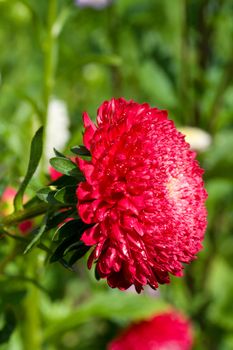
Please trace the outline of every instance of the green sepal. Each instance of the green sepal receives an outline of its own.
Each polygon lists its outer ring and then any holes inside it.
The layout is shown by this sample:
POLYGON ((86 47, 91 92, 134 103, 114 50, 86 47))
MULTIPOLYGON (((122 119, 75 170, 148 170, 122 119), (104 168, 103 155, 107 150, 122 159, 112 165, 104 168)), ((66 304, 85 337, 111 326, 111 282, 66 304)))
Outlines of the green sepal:
POLYGON ((37 197, 41 200, 47 203, 53 204, 57 204, 57 200, 54 197, 57 191, 55 187, 54 188, 51 186, 47 186, 40 189, 36 192, 37 197))
POLYGON ((82 176, 82 174, 76 164, 69 159, 68 158, 60 157, 54 157, 50 159, 50 163, 52 167, 62 174, 74 177, 78 179, 82 176))
POLYGON ((56 157, 67 158, 68 159, 66 156, 54 148, 53 147, 54 154, 55 152, 56 157))
POLYGON ((82 156, 91 156, 91 153, 90 152, 85 146, 81 145, 79 146, 75 146, 71 148, 71 152, 72 152, 77 155, 82 156))
POLYGON ((78 214, 75 213, 73 209, 69 209, 64 211, 58 212, 57 212, 48 219, 46 225, 48 230, 58 227, 58 231, 59 229, 59 227, 58 226, 62 224, 67 218, 71 218, 78 214))
POLYGON ((75 236, 77 242, 78 241, 79 241, 81 237, 82 233, 87 226, 86 224, 81 221, 83 220, 78 219, 74 219, 64 223, 57 231, 57 233, 59 240, 70 237, 71 236, 75 236))
POLYGON ((54 196, 55 200, 64 204, 71 205, 76 205, 77 203, 77 199, 76 192, 77 186, 66 186, 56 191, 56 192, 54 196))
POLYGON ((37 245, 40 241, 43 235, 47 230, 47 226, 46 224, 47 220, 47 216, 46 214, 42 223, 37 232, 37 233, 31 241, 27 246, 24 251, 23 254, 26 254, 30 252, 35 245, 37 245))
POLYGON ((80 177, 77 179, 73 177, 65 175, 64 175, 59 178, 55 180, 50 183, 50 186, 56 186, 57 188, 61 188, 65 186, 73 186, 77 185, 80 181, 84 181, 84 177, 80 174, 80 177))
POLYGON ((74 253, 69 260, 69 266, 71 266, 73 265, 80 259, 85 255, 90 248, 90 246, 86 246, 83 242, 78 242, 80 243, 76 248, 74 253))
POLYGON ((84 243, 80 241, 82 234, 85 229, 90 226, 85 224, 79 219, 75 219, 65 223, 57 230, 58 240, 59 242, 62 238, 62 242, 59 244, 50 258, 50 263, 56 262, 61 260, 59 259, 64 259, 65 256, 71 252, 74 252, 68 263, 68 266, 71 266, 70 261, 76 261, 80 258, 87 252, 90 247, 86 247, 84 243))

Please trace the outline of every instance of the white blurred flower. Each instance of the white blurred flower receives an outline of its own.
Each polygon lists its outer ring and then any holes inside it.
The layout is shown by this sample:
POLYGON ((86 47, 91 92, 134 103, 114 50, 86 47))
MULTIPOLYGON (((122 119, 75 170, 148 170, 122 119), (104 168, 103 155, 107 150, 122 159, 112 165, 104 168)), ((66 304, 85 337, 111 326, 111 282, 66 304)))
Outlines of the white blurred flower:
POLYGON ((109 0, 75 0, 76 5, 80 6, 81 7, 89 7, 98 8, 102 8, 108 5, 113 1, 109 0))
POLYGON ((69 118, 68 114, 67 107, 64 101, 56 99, 52 99, 50 102, 49 107, 47 125, 46 133, 45 152, 47 161, 54 156, 53 148, 56 148, 58 150, 62 150, 65 146, 70 137, 69 126, 69 118))
POLYGON ((209 134, 205 131, 201 129, 196 127, 191 127, 187 126, 185 127, 181 127, 177 129, 181 132, 181 133, 185 135, 185 139, 190 145, 192 150, 198 151, 199 152, 204 151, 208 149, 210 145, 212 140, 210 134, 209 134))

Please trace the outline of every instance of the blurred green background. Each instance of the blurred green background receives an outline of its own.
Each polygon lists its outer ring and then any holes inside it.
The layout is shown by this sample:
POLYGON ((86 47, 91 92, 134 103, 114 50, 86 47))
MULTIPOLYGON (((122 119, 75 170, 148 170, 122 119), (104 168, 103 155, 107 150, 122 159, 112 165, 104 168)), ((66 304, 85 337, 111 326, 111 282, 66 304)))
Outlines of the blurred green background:
MULTIPOLYGON (((137 295, 132 291, 122 292, 110 289, 105 282, 96 282, 92 273, 88 272, 84 262, 79 262, 73 273, 58 264, 49 265, 43 252, 38 256, 33 252, 23 257, 11 241, 1 238, 0 251, 0 334, 1 350, 42 350, 105 349, 108 341, 114 337, 120 329, 132 321, 151 315, 172 305, 191 318, 195 333, 194 349, 233 350, 233 151, 233 20, 233 0, 117 0, 103 8, 81 7, 68 0, 0 0, 0 188, 2 192, 7 185, 16 187, 26 171, 30 141, 35 131, 48 114, 51 99, 62 101, 69 118, 70 137, 63 150, 69 154, 70 145, 81 144, 81 114, 85 109, 94 120, 97 108, 106 99, 121 96, 168 110, 177 127, 195 126, 204 130, 211 136, 212 143, 197 155, 205 172, 205 182, 209 195, 207 203, 209 222, 203 249, 197 260, 185 268, 185 278, 173 278, 170 285, 161 287, 156 294, 147 289, 143 295, 137 295)), ((35 177, 29 188, 29 196, 42 185, 43 179, 35 177)), ((56 128, 60 129, 57 117, 58 110, 54 115, 56 128)))

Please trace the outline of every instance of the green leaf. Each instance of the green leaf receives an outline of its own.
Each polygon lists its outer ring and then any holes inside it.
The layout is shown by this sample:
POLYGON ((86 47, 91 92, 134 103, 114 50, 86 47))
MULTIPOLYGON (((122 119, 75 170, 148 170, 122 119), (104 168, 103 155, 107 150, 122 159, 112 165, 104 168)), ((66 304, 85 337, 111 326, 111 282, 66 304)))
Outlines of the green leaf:
POLYGON ((16 319, 15 314, 11 308, 6 308, 6 309, 4 313, 4 324, 1 330, 0 331, 0 344, 6 343, 10 338, 11 334, 12 334, 16 326, 16 319))
POLYGON ((82 222, 83 221, 79 219, 75 219, 64 223, 59 229, 57 232, 59 239, 63 239, 69 237, 69 236, 73 236, 75 235, 77 239, 78 242, 81 237, 81 235, 85 228, 90 227, 90 226, 82 222))
POLYGON ((40 242, 42 236, 46 231, 47 225, 46 227, 47 215, 45 215, 43 222, 39 229, 37 234, 36 235, 32 240, 27 246, 25 249, 23 254, 27 254, 36 244, 40 242))
POLYGON ((76 192, 77 186, 67 186, 62 188, 55 193, 54 198, 59 202, 69 205, 73 205, 77 204, 77 199, 76 192))
POLYGON ((71 152, 73 152, 75 154, 82 156, 91 156, 91 154, 89 150, 84 146, 80 145, 81 146, 75 146, 71 148, 71 152))
POLYGON ((65 186, 74 186, 78 184, 80 180, 84 181, 84 177, 80 175, 80 178, 78 179, 76 179, 73 177, 65 175, 62 176, 56 180, 50 183, 50 185, 55 186, 58 188, 61 188, 65 186))
POLYGON ((50 258, 50 262, 52 263, 58 261, 71 251, 75 250, 80 252, 81 255, 80 245, 81 246, 84 244, 80 242, 80 239, 85 228, 89 227, 88 225, 84 224, 81 220, 77 219, 66 222, 62 225, 57 232, 58 238, 58 240, 62 239, 62 242, 59 244, 50 258))
POLYGON ((41 127, 36 133, 32 140, 30 152, 30 156, 29 161, 27 172, 23 181, 14 199, 14 206, 15 210, 19 210, 23 208, 23 196, 26 189, 31 179, 37 168, 42 155, 43 143, 43 127, 41 127))
POLYGON ((73 246, 69 247, 69 248, 67 252, 69 252, 73 250, 75 250, 75 252, 71 257, 69 260, 69 265, 71 266, 73 265, 80 259, 85 255, 90 248, 90 246, 86 246, 83 242, 79 242, 73 246))
POLYGON ((69 209, 58 213, 56 213, 51 217, 47 220, 47 229, 51 229, 57 227, 64 222, 65 219, 70 218, 71 218, 76 215, 76 211, 75 213, 73 209, 69 209))
POLYGON ((73 244, 76 240, 77 239, 73 237, 75 236, 71 236, 62 241, 62 243, 56 248, 54 252, 50 258, 50 263, 53 263, 58 261, 63 258, 65 254, 65 250, 73 244))
POLYGON ((54 157, 50 159, 50 163, 52 167, 58 171, 63 174, 77 178, 80 178, 81 174, 82 175, 76 164, 71 161, 70 159, 61 157, 54 157))
POLYGON ((102 278, 101 277, 98 272, 96 266, 95 267, 94 274, 97 281, 98 281, 102 278))
POLYGON ((54 204, 58 202, 54 199, 54 197, 56 193, 56 188, 51 187, 53 186, 48 186, 43 188, 42 188, 36 192, 37 197, 43 201, 47 203, 54 204))
POLYGON ((54 148, 53 147, 54 152, 57 157, 66 158, 68 159, 66 156, 54 148))

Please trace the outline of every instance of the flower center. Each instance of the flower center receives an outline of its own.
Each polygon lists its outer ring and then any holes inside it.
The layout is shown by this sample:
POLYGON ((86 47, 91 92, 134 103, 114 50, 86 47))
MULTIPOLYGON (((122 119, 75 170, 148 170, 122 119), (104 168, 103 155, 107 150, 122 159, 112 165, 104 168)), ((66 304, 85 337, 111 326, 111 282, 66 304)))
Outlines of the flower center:
POLYGON ((172 177, 170 177, 166 185, 167 190, 169 195, 169 198, 174 199, 172 200, 176 201, 180 199, 180 195, 181 183, 180 179, 172 177))

